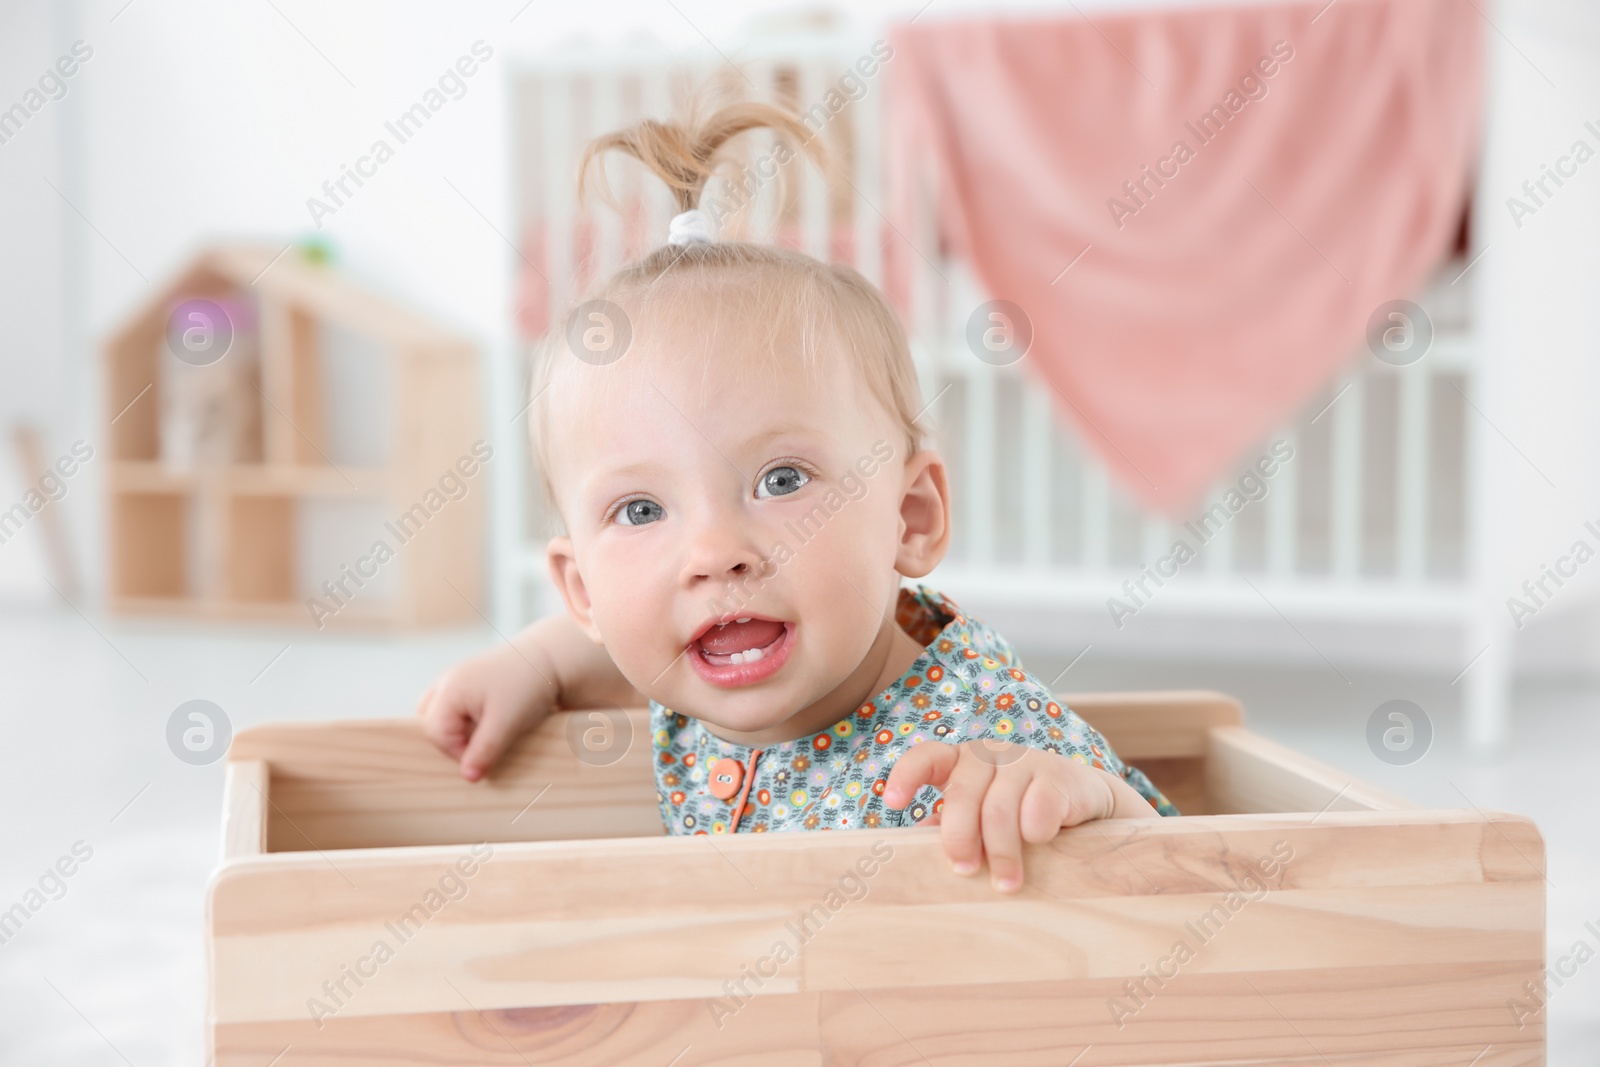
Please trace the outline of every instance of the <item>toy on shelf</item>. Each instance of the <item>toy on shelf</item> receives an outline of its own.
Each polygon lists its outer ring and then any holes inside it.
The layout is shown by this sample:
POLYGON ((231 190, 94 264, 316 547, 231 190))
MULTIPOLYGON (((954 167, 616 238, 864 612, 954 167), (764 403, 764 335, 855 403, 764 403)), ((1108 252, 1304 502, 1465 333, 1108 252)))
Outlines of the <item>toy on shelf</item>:
POLYGON ((560 712, 519 743, 488 781, 468 785, 408 719, 259 727, 239 733, 229 750, 222 864, 209 885, 210 1042, 217 1067, 259 1066, 290 1045, 297 1065, 415 1065, 959 1064, 1064 1066, 1092 1046, 1092 1064, 1508 1065, 1544 1061, 1544 1014, 1509 1011, 1545 973, 1543 839, 1526 817, 1473 810, 1424 810, 1245 730, 1237 701, 1209 691, 1063 696, 1187 813, 1178 818, 1092 822, 1025 850, 1026 886, 1012 897, 950 872, 936 828, 664 837, 650 767, 654 748, 644 710, 608 713, 613 739, 602 759, 579 742, 596 712, 560 712))
POLYGON ((192 358, 168 358, 169 334, 160 337, 156 359, 159 370, 161 460, 169 469, 183 471, 205 466, 261 462, 261 414, 259 396, 261 376, 255 302, 246 296, 222 297, 213 302, 215 310, 203 307, 201 301, 185 301, 173 310, 180 330, 177 340, 183 354, 192 358), (202 354, 216 344, 216 331, 224 320, 231 327, 232 337, 224 359, 209 360, 202 354))
POLYGON ((470 343, 404 307, 361 288, 329 266, 328 249, 221 246, 201 253, 105 343, 106 433, 111 446, 108 479, 109 606, 113 611, 312 623, 413 625, 473 620, 482 601, 483 465, 494 452, 481 438, 477 354, 470 343))

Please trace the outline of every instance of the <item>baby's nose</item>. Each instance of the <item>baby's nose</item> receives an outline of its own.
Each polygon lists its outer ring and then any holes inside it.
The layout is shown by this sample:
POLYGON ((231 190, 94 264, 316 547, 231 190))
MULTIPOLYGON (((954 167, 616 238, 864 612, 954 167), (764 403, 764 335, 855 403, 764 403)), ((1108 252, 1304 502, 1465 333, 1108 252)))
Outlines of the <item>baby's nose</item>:
POLYGON ((741 577, 754 572, 755 564, 750 560, 743 558, 734 558, 725 554, 707 555, 699 560, 690 568, 695 578, 702 579, 712 579, 741 577))
POLYGON ((686 577, 692 581, 719 580, 744 577, 756 571, 760 564, 761 558, 758 550, 751 538, 735 527, 717 524, 708 526, 699 532, 692 550, 686 577))

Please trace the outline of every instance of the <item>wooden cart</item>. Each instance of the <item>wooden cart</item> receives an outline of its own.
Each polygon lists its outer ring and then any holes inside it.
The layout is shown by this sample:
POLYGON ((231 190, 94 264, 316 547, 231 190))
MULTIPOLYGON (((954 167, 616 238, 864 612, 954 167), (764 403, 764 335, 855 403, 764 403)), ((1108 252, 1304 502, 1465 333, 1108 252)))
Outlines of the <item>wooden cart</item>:
POLYGON ((469 786, 408 720, 269 726, 239 733, 229 753, 223 861, 209 888, 210 1039, 214 1062, 225 1067, 336 1065, 914 1065, 1339 1064, 1474 1067, 1544 1063, 1544 1015, 1513 1010, 1544 978, 1545 914, 1543 839, 1528 818, 1478 810, 1424 810, 1248 732, 1236 700, 1211 692, 1085 694, 1064 698, 1188 813, 1174 820, 1110 820, 1068 830, 1025 853, 1026 887, 1014 897, 950 872, 936 828, 664 837, 649 765, 653 745, 642 709, 595 728, 560 713, 517 746, 490 781, 469 786), (605 766, 567 738, 584 728, 621 730, 620 758, 605 766))

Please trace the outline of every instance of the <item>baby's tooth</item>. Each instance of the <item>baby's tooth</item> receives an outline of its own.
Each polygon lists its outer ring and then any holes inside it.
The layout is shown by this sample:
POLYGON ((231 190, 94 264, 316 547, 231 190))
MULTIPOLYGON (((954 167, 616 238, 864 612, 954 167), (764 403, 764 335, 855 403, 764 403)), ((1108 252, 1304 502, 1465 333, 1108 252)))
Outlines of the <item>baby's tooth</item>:
POLYGON ((751 622, 751 617, 745 617, 734 620, 741 624, 751 622))
POLYGON ((746 663, 757 662, 764 658, 764 650, 758 647, 749 650, 744 653, 744 659, 746 663))
POLYGON ((742 664, 745 660, 745 654, 740 652, 735 652, 730 655, 729 660, 730 664, 742 664))

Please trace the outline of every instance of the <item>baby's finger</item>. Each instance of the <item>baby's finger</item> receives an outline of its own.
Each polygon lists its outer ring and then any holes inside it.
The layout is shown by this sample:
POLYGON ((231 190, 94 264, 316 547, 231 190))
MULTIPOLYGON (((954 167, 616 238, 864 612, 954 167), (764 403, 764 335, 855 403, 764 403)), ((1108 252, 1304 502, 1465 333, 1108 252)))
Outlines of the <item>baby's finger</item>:
POLYGON ((941 789, 958 761, 959 753, 957 745, 941 742, 925 742, 914 746, 900 755, 886 781, 883 799, 886 806, 895 809, 905 808, 923 785, 932 785, 941 789))
POLYGON ((1023 840, 1029 843, 1043 843, 1054 839, 1063 826, 1070 826, 1084 821, 1085 806, 1071 796, 1071 788, 1046 774, 1039 774, 1034 776, 1022 798, 1019 810, 1019 822, 1023 840))
POLYGON ((998 771, 983 797, 980 810, 983 846, 989 865, 991 882, 997 891, 1009 893, 1020 889, 1023 879, 1022 854, 1022 837, 1019 819, 1019 807, 1034 775, 1024 765, 1016 764, 998 771))
POLYGON ((978 757, 963 747, 959 749, 961 757, 942 789, 943 803, 941 810, 941 842, 957 874, 969 875, 978 871, 983 859, 983 843, 980 821, 980 806, 995 774, 994 765, 978 757))
POLYGON ((451 759, 460 759, 472 731, 473 720, 469 710, 449 688, 436 689, 431 695, 428 705, 419 710, 424 735, 451 759))
POLYGON ((487 706, 481 719, 473 730, 465 752, 461 757, 461 769, 463 777, 470 781, 477 781, 497 762, 518 734, 521 717, 508 707, 496 704, 487 706))
POLYGON ((415 709, 415 714, 420 717, 424 715, 432 699, 437 688, 437 681, 426 689, 419 699, 415 709))

